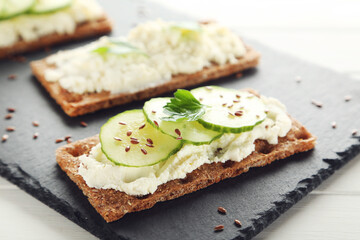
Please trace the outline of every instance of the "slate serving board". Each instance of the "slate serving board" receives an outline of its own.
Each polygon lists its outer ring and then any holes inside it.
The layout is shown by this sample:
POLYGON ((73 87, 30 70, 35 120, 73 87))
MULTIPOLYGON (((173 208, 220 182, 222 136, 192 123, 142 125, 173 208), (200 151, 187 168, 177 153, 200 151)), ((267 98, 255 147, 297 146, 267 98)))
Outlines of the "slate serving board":
MULTIPOLYGON (((172 201, 158 204, 150 210, 127 215, 119 221, 108 224, 97 214, 80 191, 59 168, 55 161, 54 150, 62 144, 55 144, 55 139, 71 134, 74 140, 81 139, 96 134, 109 117, 127 109, 142 107, 143 102, 134 103, 72 119, 65 115, 60 108, 32 76, 28 64, 9 61, 0 61, 0 111, 4 117, 8 106, 17 108, 12 120, 0 119, 0 134, 5 133, 6 126, 16 126, 16 131, 9 134, 10 138, 4 143, 0 143, 0 175, 17 185, 30 194, 98 237, 105 239, 249 239, 253 237, 345 163, 360 152, 359 138, 351 136, 351 129, 360 128, 360 83, 334 72, 307 63, 272 50, 256 42, 248 40, 247 43, 262 53, 262 61, 258 69, 247 71, 242 78, 238 79, 234 76, 210 83, 236 89, 247 87, 256 89, 265 95, 276 97, 287 105, 290 114, 299 120, 314 134, 318 137, 318 143, 315 150, 297 155, 262 168, 253 169, 249 172, 172 201), (213 227, 219 224, 225 224, 225 231, 213 233, 213 227), (217 206, 224 206, 228 211, 227 215, 217 214, 217 206), (310 103, 312 99, 323 102, 323 108, 318 108, 310 103), (235 218, 241 220, 243 227, 238 229, 233 223, 235 218), (337 129, 331 129, 330 121, 337 121, 337 129), (15 73, 18 77, 14 80, 8 80, 7 76, 15 73), (301 84, 294 81, 297 74, 303 78, 301 84), (352 95, 352 100, 348 102, 344 101, 344 95, 352 95), (40 127, 33 127, 31 122, 35 120, 40 122, 40 127), (88 125, 87 129, 79 125, 80 121, 86 121, 88 125), (34 132, 40 133, 38 140, 32 139, 34 132)), ((183 20, 188 18, 149 3, 143 4, 133 1, 108 1, 101 1, 116 25, 115 35, 125 34, 137 22, 160 17, 171 20, 183 20)), ((29 61, 45 57, 48 53, 41 52, 25 55, 29 61)), ((63 48, 72 48, 85 43, 81 42, 55 48, 53 52, 63 48)))

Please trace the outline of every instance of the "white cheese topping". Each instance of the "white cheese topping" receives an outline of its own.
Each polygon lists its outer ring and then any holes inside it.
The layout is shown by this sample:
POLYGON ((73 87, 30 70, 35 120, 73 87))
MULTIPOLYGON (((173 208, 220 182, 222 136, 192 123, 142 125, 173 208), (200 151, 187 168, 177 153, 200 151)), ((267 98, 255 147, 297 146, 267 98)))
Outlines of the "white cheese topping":
POLYGON ((70 51, 60 52, 48 58, 47 63, 55 67, 44 72, 47 81, 54 82, 58 81, 61 86, 71 92, 79 93, 109 91, 113 93, 127 93, 136 92, 171 80, 172 76, 180 73, 187 74, 194 73, 214 63, 222 65, 228 63, 234 63, 245 54, 246 50, 240 38, 225 28, 214 23, 199 27, 199 31, 187 31, 183 29, 176 28, 176 23, 157 20, 138 25, 127 36, 120 39, 129 43, 147 54, 147 56, 133 54, 121 55, 111 54, 101 55, 91 51, 110 42, 106 36, 87 46, 70 51))
POLYGON ((70 34, 74 32, 78 24, 88 21, 96 20, 102 17, 104 13, 102 9, 95 0, 74 0, 70 7, 55 12, 44 14, 25 14, 6 20, 0 21, 0 47, 7 47, 12 45, 18 41, 23 40, 28 42, 36 40, 43 36, 55 33, 62 34, 70 34))
POLYGON ((251 154, 255 149, 254 141, 257 139, 262 139, 267 141, 271 144, 278 144, 278 137, 284 137, 291 128, 291 121, 286 112, 285 106, 281 104, 277 99, 262 97, 261 98, 269 110, 268 116, 263 123, 257 126, 251 131, 238 134, 227 133, 220 138, 208 144, 197 146, 189 144, 184 145, 179 151, 164 162, 153 166, 135 168, 131 167, 118 166, 109 161, 102 152, 100 144, 92 148, 89 156, 83 155, 79 157, 81 163, 79 169, 79 173, 90 187, 106 189, 114 189, 125 192, 130 195, 144 195, 154 193, 159 185, 175 179, 181 179, 186 177, 186 174, 191 172, 206 163, 221 162, 223 163, 229 160, 239 162, 251 154), (223 149, 218 153, 216 153, 219 148, 223 149))

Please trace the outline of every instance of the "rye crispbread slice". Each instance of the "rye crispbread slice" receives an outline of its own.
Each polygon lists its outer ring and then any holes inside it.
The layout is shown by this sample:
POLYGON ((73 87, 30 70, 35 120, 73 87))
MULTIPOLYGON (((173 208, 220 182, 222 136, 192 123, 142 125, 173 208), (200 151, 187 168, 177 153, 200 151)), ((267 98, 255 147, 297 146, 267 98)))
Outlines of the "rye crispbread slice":
POLYGON ((144 210, 152 207, 158 202, 174 199, 206 187, 227 178, 235 177, 244 172, 246 172, 252 167, 258 167, 266 165, 274 161, 288 157, 296 153, 307 151, 314 148, 316 139, 313 135, 306 130, 299 122, 292 118, 292 128, 285 137, 280 137, 277 145, 271 145, 263 140, 255 140, 255 151, 240 162, 228 161, 224 163, 219 163, 205 164, 187 175, 186 179, 178 179, 170 181, 159 186, 157 190, 152 194, 140 197, 129 195, 123 192, 111 189, 97 189, 89 187, 84 180, 78 173, 78 170, 80 162, 78 156, 89 153, 92 147, 99 143, 98 136, 90 137, 64 146, 57 149, 56 154, 56 160, 61 168, 82 191, 99 214, 108 222, 116 221, 128 213, 144 210))
POLYGON ((45 70, 52 67, 46 63, 45 59, 34 61, 30 63, 33 73, 38 80, 61 107, 68 116, 73 117, 96 111, 102 109, 124 104, 134 101, 146 99, 176 90, 176 89, 189 87, 208 81, 231 75, 242 71, 246 69, 252 68, 257 66, 260 58, 260 54, 250 47, 247 47, 247 52, 244 57, 238 59, 238 62, 234 64, 228 64, 220 66, 215 64, 211 66, 193 74, 181 74, 173 76, 170 81, 154 87, 149 88, 133 93, 128 93, 112 94, 108 91, 104 91, 99 93, 92 93, 80 94, 72 93, 61 87, 58 82, 47 82, 44 76, 45 70))
POLYGON ((94 21, 90 21, 79 24, 75 29, 74 33, 70 34, 58 34, 56 33, 48 35, 43 36, 36 40, 32 41, 27 41, 21 40, 10 46, 6 47, 0 48, 0 59, 12 56, 16 54, 35 51, 49 47, 59 44, 78 40, 98 36, 103 35, 112 32, 112 24, 108 17, 104 15, 103 17, 94 21))

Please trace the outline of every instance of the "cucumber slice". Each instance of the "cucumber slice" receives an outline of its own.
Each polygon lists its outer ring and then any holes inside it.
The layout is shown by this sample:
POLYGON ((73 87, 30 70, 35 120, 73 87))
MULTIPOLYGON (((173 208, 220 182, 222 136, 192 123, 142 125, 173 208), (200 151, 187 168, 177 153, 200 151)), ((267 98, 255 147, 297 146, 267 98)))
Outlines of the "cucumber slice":
POLYGON ((36 2, 34 6, 30 9, 30 13, 39 14, 47 13, 57 11, 67 7, 71 5, 73 1, 74 0, 36 0, 36 2))
POLYGON ((162 132, 171 136, 177 139, 181 139, 192 144, 196 145, 207 144, 220 137, 222 133, 210 130, 203 127, 199 122, 195 121, 188 121, 184 120, 175 122, 162 120, 162 118, 168 116, 163 112, 164 108, 163 108, 169 101, 170 103, 170 98, 155 98, 146 102, 143 109, 146 117, 149 123, 153 124, 154 127, 159 128, 162 132), (156 121, 157 125, 153 123, 156 121))
POLYGON ((213 86, 206 87, 203 87, 192 90, 191 93, 203 104, 209 106, 206 110, 205 114, 198 120, 204 127, 216 131, 224 132, 239 133, 252 130, 257 125, 261 123, 266 118, 267 114, 266 106, 265 105, 260 98, 246 91, 240 91, 213 86))
POLYGON ((177 140, 163 133, 147 122, 142 110, 130 110, 119 114, 113 117, 106 123, 102 126, 99 137, 100 137, 101 147, 103 152, 109 160, 116 164, 131 167, 135 167, 150 166, 165 160, 178 151, 182 146, 182 141, 177 140))
POLYGON ((36 0, 0 0, 0 20, 11 18, 19 15, 28 11, 34 4, 36 0))

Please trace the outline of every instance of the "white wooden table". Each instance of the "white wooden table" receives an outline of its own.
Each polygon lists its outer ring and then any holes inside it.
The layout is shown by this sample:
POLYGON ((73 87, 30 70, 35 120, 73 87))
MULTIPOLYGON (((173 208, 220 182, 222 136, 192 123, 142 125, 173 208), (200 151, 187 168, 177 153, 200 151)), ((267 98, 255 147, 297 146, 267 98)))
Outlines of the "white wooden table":
MULTIPOLYGON (((187 14, 198 19, 214 19, 239 31, 240 34, 258 41, 275 49, 298 57, 318 65, 348 74, 352 77, 360 80, 360 1, 349 0, 305 1, 290 1, 282 0, 272 1, 260 0, 256 1, 204 0, 152 0, 165 6, 187 14)), ((315 190, 284 214, 254 239, 284 239, 288 240, 307 239, 321 240, 342 239, 360 239, 360 181, 358 177, 360 173, 360 156, 358 156, 336 173, 315 190)), ((14 185, 0 178, 0 239, 96 239, 96 238, 61 215, 19 189, 14 185)))

